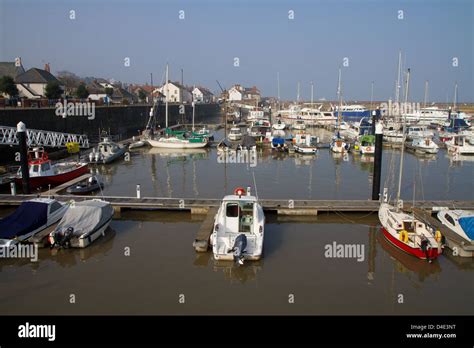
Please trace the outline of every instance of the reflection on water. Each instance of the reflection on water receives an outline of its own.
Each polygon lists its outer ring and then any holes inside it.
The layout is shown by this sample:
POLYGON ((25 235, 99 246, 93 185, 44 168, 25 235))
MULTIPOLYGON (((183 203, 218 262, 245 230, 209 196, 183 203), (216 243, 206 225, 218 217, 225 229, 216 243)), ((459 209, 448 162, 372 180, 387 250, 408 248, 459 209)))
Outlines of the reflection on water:
POLYGON ((303 219, 268 214, 263 260, 238 266, 232 262, 215 261, 211 253, 196 253, 192 247, 192 242, 203 218, 186 213, 178 213, 125 211, 111 223, 112 230, 86 249, 40 250, 40 261, 36 263, 20 260, 0 260, 0 280, 2 284, 0 307, 5 314, 253 314, 426 314, 468 313, 473 310, 471 297, 455 296, 439 296, 454 291, 460 294, 472 293, 473 260, 456 258, 446 254, 431 264, 405 254, 387 243, 383 237, 375 214, 323 214, 303 219), (362 263, 352 258, 342 259, 325 257, 324 248, 335 241, 342 244, 361 244, 365 246, 365 258, 362 263), (72 291, 81 302, 81 306, 70 306, 66 299, 72 291), (177 294, 186 294, 186 306, 178 307, 177 294), (407 305, 402 307, 396 303, 398 293, 404 294, 407 305), (294 306, 288 307, 288 293, 295 294, 297 301, 294 306), (130 256, 124 256, 124 247, 130 248, 130 256), (55 307, 46 305, 55 298, 55 307))

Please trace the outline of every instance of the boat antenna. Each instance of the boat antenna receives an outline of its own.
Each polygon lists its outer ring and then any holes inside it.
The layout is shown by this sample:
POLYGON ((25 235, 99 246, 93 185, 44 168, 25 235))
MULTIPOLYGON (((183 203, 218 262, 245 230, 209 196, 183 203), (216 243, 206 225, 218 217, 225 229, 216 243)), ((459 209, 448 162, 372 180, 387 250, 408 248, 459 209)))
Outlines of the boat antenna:
POLYGON ((255 195, 258 201, 258 195, 257 186, 256 182, 255 175, 254 171, 252 171, 253 180, 255 189, 255 195))

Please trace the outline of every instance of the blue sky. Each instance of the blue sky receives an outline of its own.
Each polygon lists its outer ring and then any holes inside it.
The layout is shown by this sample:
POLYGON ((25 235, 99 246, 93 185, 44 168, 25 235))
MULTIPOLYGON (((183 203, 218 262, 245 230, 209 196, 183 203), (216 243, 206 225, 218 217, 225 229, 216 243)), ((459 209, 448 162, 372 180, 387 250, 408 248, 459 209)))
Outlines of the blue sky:
POLYGON ((280 72, 280 89, 282 99, 296 99, 297 82, 301 82, 301 98, 310 99, 310 80, 315 83, 315 98, 335 99, 338 69, 344 57, 349 57, 349 67, 343 67, 343 93, 346 100, 370 100, 371 81, 375 82, 374 99, 386 100, 394 95, 398 50, 402 49, 406 67, 412 68, 410 100, 422 100, 425 80, 429 80, 429 101, 452 101, 455 81, 459 84, 459 100, 474 102, 474 37, 474 0, 414 0, 404 1, 346 0, 324 1, 272 0, 232 1, 228 0, 150 1, 103 0, 99 1, 0 0, 0 61, 10 61, 20 55, 25 67, 42 67, 49 61, 53 71, 68 70, 82 76, 97 76, 135 83, 149 82, 151 71, 155 81, 162 81, 166 61, 170 64, 171 79, 179 80, 183 68, 185 84, 201 84, 217 92, 216 78, 225 88, 237 83, 247 86, 257 85, 264 95, 277 95, 277 72, 280 72), (69 10, 76 10, 76 20, 69 19, 69 10), (459 67, 452 67, 453 56, 459 59, 459 67), (130 57, 130 67, 124 67, 124 57, 130 57), (397 19, 399 9, 404 11, 404 20, 397 19), (179 19, 179 10, 185 10, 185 20, 179 19), (240 67, 234 67, 234 57, 239 57, 240 67), (294 20, 287 18, 290 10, 294 10, 294 20))

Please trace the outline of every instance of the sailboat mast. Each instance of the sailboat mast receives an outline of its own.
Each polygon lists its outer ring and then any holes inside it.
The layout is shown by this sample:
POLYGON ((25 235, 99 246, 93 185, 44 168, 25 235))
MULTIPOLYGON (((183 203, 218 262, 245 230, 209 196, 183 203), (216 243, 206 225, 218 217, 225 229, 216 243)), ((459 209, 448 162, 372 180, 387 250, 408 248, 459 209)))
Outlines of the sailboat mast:
POLYGON ((456 81, 455 86, 454 92, 453 107, 453 111, 457 110, 456 109, 457 101, 458 85, 456 81))
POLYGON ((428 84, 429 84, 428 80, 426 81, 425 82, 424 98, 424 108, 426 108, 426 106, 428 98, 428 84))
POLYGON ((195 101, 193 97, 192 106, 192 130, 194 133, 195 129, 195 101))
POLYGON ((337 128, 339 131, 340 127, 341 119, 342 99, 341 80, 341 68, 339 68, 338 82, 338 86, 337 93, 339 101, 338 115, 337 122, 337 128))
POLYGON ((280 76, 278 71, 277 74, 277 86, 278 102, 278 110, 280 110, 280 76))
MULTIPOLYGON (((406 124, 405 116, 404 115, 402 131, 403 133, 400 160, 400 168, 398 185, 397 198, 396 203, 397 201, 397 209, 396 207, 397 213, 399 210, 399 206, 398 202, 400 201, 401 188, 403 169, 404 143, 405 145, 406 132, 405 128, 406 124)), ((409 84, 410 74, 410 69, 408 69, 407 72, 406 84, 405 89, 405 105, 408 101, 409 84)))
POLYGON ((169 78, 168 63, 166 66, 166 89, 165 108, 165 127, 167 130, 168 126, 168 108, 169 90, 169 78))
POLYGON ((396 93, 396 103, 399 103, 400 99, 400 90, 401 84, 400 86, 401 73, 402 55, 402 53, 400 49, 399 51, 398 65, 397 74, 396 93))
POLYGON ((299 105, 300 97, 300 82, 298 82, 297 85, 297 102, 299 105))
POLYGON ((311 108, 313 108, 313 98, 314 86, 312 80, 311 82, 311 108))

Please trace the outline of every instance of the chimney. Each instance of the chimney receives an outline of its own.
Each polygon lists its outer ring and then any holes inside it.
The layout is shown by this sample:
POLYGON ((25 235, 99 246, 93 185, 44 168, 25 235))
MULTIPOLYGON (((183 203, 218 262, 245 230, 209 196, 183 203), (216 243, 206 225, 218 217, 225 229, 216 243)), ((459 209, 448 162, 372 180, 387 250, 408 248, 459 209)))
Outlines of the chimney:
POLYGON ((44 67, 44 70, 48 72, 50 72, 50 67, 49 63, 46 63, 44 67))

